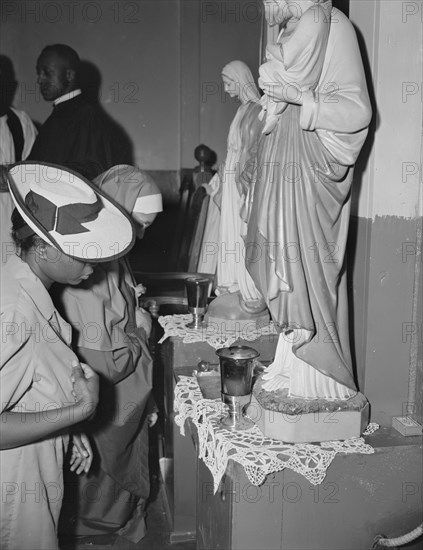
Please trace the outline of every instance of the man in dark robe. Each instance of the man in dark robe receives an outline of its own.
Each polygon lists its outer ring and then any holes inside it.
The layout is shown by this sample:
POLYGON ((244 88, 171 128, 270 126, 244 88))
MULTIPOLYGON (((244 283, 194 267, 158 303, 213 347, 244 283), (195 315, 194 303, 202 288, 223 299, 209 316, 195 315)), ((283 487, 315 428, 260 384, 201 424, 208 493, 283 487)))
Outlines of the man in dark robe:
POLYGON ((131 164, 132 160, 125 151, 121 150, 121 140, 116 131, 117 127, 98 105, 90 103, 85 100, 78 82, 78 72, 80 65, 79 55, 70 47, 61 43, 44 47, 37 61, 37 81, 44 100, 53 102, 53 112, 42 126, 29 156, 29 160, 43 161, 61 165, 74 170, 91 180, 104 171, 117 164, 131 164))

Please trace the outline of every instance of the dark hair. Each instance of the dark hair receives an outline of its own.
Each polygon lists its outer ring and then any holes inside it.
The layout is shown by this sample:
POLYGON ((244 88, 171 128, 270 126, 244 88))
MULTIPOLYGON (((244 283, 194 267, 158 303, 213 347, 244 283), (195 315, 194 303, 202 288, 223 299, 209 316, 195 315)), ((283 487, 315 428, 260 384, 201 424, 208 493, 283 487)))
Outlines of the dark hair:
POLYGON ((42 239, 34 232, 31 229, 22 217, 18 210, 15 207, 11 215, 12 229, 12 237, 14 241, 18 248, 22 251, 26 251, 30 250, 33 246, 37 245, 42 239), (26 236, 22 236, 23 233, 26 236))
POLYGON ((40 56, 46 53, 54 53, 64 61, 69 69, 75 70, 77 72, 79 68, 80 62, 79 56, 75 50, 69 46, 64 44, 52 44, 54 45, 49 45, 44 48, 41 53, 40 56))

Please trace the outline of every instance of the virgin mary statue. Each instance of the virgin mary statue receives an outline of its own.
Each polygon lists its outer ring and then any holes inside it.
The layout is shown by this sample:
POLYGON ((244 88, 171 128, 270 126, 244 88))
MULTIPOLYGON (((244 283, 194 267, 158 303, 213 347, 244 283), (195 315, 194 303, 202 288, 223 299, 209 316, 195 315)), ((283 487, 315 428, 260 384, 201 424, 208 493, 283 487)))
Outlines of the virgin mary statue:
POLYGON ((260 107, 260 96, 250 69, 243 61, 234 60, 222 68, 222 78, 225 92, 232 97, 238 98, 241 103, 230 126, 227 142, 227 152, 225 160, 209 184, 209 191, 212 198, 210 202, 200 263, 200 272, 217 272, 217 291, 218 297, 213 303, 211 315, 219 315, 220 306, 232 302, 232 298, 252 310, 263 308, 264 302, 245 266, 245 247, 243 237, 246 231, 246 226, 240 215, 250 185, 253 172, 252 165, 248 162, 256 157, 259 136, 263 125, 259 119, 260 107))

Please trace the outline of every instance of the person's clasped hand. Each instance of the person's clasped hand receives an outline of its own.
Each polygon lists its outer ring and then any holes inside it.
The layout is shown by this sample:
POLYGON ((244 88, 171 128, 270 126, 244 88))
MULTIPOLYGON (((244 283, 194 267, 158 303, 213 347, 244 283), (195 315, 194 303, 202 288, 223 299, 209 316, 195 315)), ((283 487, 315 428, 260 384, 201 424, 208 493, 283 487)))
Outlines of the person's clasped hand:
POLYGON ((136 318, 136 327, 144 329, 148 338, 150 337, 152 329, 152 321, 151 314, 147 311, 141 307, 137 307, 135 312, 136 318))
POLYGON ((99 401, 99 378, 96 372, 88 365, 84 363, 80 363, 76 360, 72 360, 72 371, 71 380, 73 384, 73 388, 72 392, 76 400, 76 402, 86 409, 86 419, 89 419, 94 413, 99 401))
POLYGON ((87 473, 91 467, 93 456, 91 445, 88 438, 86 434, 72 434, 72 448, 70 460, 70 470, 78 475, 82 473, 87 473))
POLYGON ((156 423, 158 419, 158 413, 156 412, 151 412, 147 417, 148 428, 149 427, 153 427, 156 423))

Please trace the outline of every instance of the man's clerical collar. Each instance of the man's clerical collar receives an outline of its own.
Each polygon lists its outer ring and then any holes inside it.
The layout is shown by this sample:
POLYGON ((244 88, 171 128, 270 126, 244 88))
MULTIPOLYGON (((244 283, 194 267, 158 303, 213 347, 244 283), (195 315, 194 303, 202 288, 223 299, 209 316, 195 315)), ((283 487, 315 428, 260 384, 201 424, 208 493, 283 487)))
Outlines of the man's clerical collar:
POLYGON ((63 95, 53 101, 53 105, 54 107, 61 103, 69 100, 74 98, 82 93, 81 89, 76 89, 63 95))

